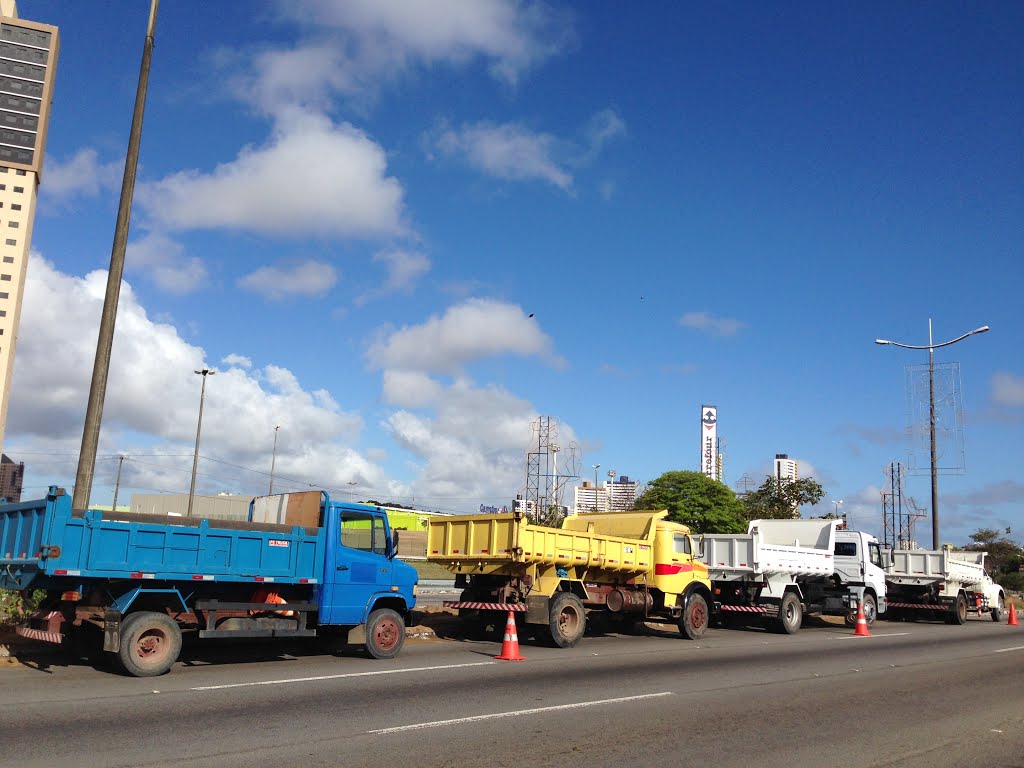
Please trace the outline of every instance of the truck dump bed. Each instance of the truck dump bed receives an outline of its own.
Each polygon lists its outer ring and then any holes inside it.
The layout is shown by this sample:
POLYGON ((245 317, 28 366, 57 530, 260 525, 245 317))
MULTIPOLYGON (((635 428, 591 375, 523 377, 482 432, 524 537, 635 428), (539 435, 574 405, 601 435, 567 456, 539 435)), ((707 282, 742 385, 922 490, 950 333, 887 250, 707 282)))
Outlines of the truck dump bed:
POLYGON ((893 550, 892 555, 892 565, 885 577, 895 582, 921 583, 925 581, 956 581, 966 586, 985 584, 988 580, 984 568, 984 559, 987 552, 945 550, 893 550))
POLYGON ((71 498, 62 489, 52 488, 46 499, 0 506, 0 589, 26 589, 39 577, 64 577, 209 581, 273 581, 285 583, 318 583, 322 573, 325 542, 323 529, 292 526, 122 513, 112 513, 95 510, 72 512, 71 498))
POLYGON ((468 563, 492 566, 513 563, 584 566, 612 571, 645 572, 652 568, 652 544, 657 521, 665 517, 667 512, 604 513, 593 515, 577 515, 567 518, 561 529, 538 526, 511 513, 431 518, 428 522, 427 559, 447 566, 455 572, 468 563))
POLYGON ((838 520, 756 520, 749 523, 748 534, 712 534, 703 536, 704 550, 703 561, 707 564, 711 579, 743 578, 748 575, 773 575, 777 574, 830 576, 834 571, 834 550, 835 532, 838 520))

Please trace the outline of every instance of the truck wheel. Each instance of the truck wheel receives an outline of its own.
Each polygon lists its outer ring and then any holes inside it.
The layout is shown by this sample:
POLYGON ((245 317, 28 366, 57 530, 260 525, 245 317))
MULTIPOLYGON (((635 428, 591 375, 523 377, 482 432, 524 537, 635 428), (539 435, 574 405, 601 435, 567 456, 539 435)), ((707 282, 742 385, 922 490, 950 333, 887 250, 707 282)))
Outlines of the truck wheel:
POLYGON ((991 611, 992 620, 995 622, 1001 622, 1004 611, 1004 597, 1001 593, 997 599, 996 606, 993 607, 991 611))
POLYGON ((965 624, 968 613, 968 605, 965 595, 962 593, 957 596, 955 603, 954 610, 950 618, 950 623, 960 625, 965 624))
POLYGON ((708 629, 710 617, 707 601, 700 593, 694 592, 688 597, 679 626, 680 633, 691 640, 698 640, 702 638, 708 629))
POLYGON ((802 609, 800 601, 798 597, 795 593, 791 592, 785 595, 780 606, 778 618, 775 623, 776 629, 781 633, 793 635, 798 631, 802 622, 802 609))
POLYGON ((401 616, 394 610, 385 608, 371 612, 366 627, 366 649, 370 656, 376 659, 389 659, 395 657, 403 647, 406 634, 405 624, 401 616))
POLYGON ((878 615, 877 608, 877 603, 875 597, 870 594, 865 594, 863 602, 863 611, 867 625, 872 626, 876 620, 878 615))
POLYGON ((586 623, 585 611, 581 600, 574 594, 567 592, 560 592, 550 601, 549 612, 549 630, 553 644, 558 647, 567 648, 576 646, 584 635, 586 623))
POLYGON ((126 673, 135 677, 152 677, 166 673, 178 658, 182 643, 181 632, 176 622, 164 613, 142 611, 128 615, 121 624, 120 641, 120 648, 117 654, 119 663, 126 673))

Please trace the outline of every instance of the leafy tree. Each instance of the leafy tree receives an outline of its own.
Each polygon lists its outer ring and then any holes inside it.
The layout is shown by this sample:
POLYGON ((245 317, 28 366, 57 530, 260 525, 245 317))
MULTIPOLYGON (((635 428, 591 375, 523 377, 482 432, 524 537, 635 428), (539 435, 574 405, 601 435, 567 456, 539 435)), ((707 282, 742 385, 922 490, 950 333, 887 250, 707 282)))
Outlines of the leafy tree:
POLYGON ((698 472, 690 471, 669 471, 649 483, 645 491, 636 501, 635 509, 669 509, 668 519, 687 525, 696 533, 744 533, 747 528, 743 515, 743 506, 732 490, 725 485, 698 472))
POLYGON ((822 486, 811 478, 803 478, 793 481, 779 479, 769 475, 761 486, 743 497, 744 514, 747 520, 762 519, 787 519, 800 517, 799 505, 815 505, 825 495, 822 486))
POLYGON ((1024 549, 1008 536, 1012 531, 1008 527, 1003 535, 993 529, 981 528, 970 535, 972 543, 966 546, 966 550, 987 552, 986 566, 993 579, 1007 589, 1020 590, 1024 589, 1024 575, 1019 571, 1024 563, 1024 549))

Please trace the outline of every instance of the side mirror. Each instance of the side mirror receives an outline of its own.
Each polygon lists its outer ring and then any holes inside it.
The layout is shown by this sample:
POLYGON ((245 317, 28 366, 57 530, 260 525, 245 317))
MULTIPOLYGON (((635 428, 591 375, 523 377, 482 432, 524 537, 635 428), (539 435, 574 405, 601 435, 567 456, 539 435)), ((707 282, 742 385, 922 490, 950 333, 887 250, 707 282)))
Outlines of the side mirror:
POLYGON ((392 543, 391 550, 389 554, 389 559, 393 559, 397 555, 399 542, 399 531, 395 528, 392 532, 392 543))
POLYGON ((705 543, 704 536, 700 535, 697 540, 696 551, 696 557, 703 559, 705 555, 705 543))

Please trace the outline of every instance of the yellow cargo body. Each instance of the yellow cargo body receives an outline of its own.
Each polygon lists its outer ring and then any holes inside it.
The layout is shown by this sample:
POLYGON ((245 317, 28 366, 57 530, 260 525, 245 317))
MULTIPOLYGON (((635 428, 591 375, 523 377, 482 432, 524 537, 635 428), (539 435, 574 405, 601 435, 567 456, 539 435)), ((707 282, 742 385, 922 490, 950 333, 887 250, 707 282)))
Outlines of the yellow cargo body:
POLYGON ((687 637, 699 637, 707 626, 711 596, 706 567, 697 559, 688 527, 666 520, 667 510, 571 515, 559 529, 535 525, 519 513, 432 517, 428 522, 427 559, 446 567, 456 576, 456 585, 465 588, 459 601, 445 602, 467 620, 484 623, 482 611, 522 613, 524 624, 546 625, 557 646, 569 647, 582 637, 585 613, 600 612, 618 622, 652 621, 677 622, 687 637))

